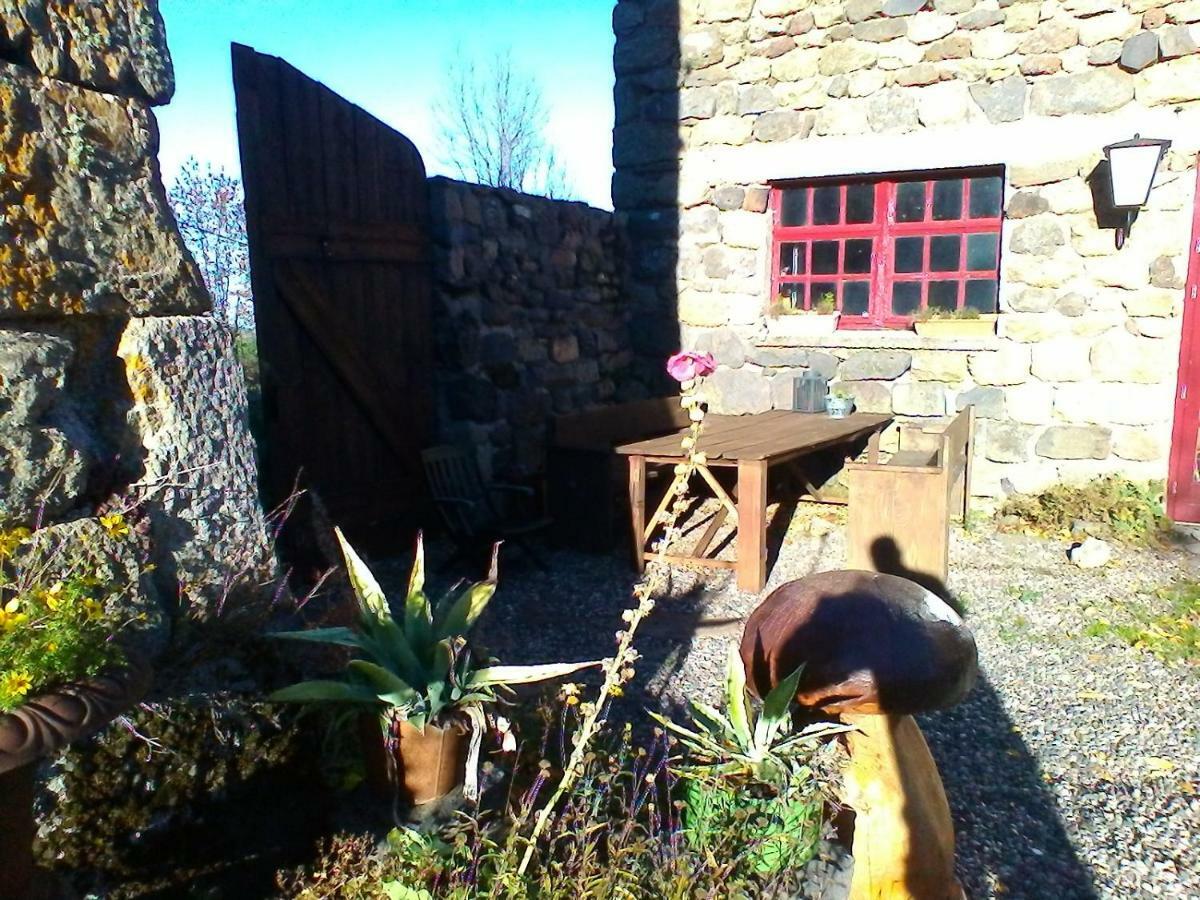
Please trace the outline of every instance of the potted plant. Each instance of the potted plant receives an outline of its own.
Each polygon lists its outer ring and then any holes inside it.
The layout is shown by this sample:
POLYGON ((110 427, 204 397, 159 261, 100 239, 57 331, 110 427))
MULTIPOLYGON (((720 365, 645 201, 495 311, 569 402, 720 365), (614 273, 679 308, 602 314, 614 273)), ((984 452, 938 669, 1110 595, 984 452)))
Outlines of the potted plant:
POLYGON ((794 699, 802 668, 781 682, 756 709, 746 685, 745 671, 736 646, 730 651, 725 682, 725 709, 723 713, 698 701, 690 701, 691 722, 685 727, 652 712, 651 716, 680 739, 689 752, 690 762, 683 768, 685 836, 694 847, 702 848, 736 821, 762 822, 745 858, 756 871, 770 873, 787 866, 801 866, 811 857, 820 834, 824 801, 812 777, 813 750, 827 738, 849 730, 844 726, 826 722, 813 723, 796 732, 791 728, 794 699))
POLYGON ((981 314, 978 310, 969 307, 953 310, 927 307, 918 314, 914 321, 914 327, 918 335, 932 337, 986 337, 995 333, 997 316, 993 314, 981 314))
POLYGON ((0 897, 26 897, 34 892, 33 840, 35 829, 33 810, 34 770, 39 759, 53 755, 72 742, 100 730, 141 697, 149 687, 150 671, 126 655, 117 640, 125 624, 119 602, 131 585, 121 584, 102 541, 121 541, 130 534, 122 516, 113 513, 97 521, 81 520, 48 540, 23 528, 0 530, 0 897))
POLYGON ((840 385, 831 389, 826 401, 826 409, 828 416, 836 418, 843 418, 851 414, 854 408, 854 396, 850 390, 840 385))
POLYGON ((466 639, 496 591, 498 544, 487 580, 454 588, 433 605, 425 593, 423 542, 419 539, 401 615, 394 615, 378 582, 338 529, 336 532, 358 608, 358 628, 336 627, 277 633, 274 637, 334 644, 353 649, 357 655, 347 663, 343 680, 310 680, 274 692, 269 699, 280 702, 338 702, 359 704, 379 714, 364 748, 368 760, 382 756, 387 775, 385 783, 411 806, 429 802, 462 785, 469 800, 477 796, 478 749, 487 725, 485 709, 510 687, 560 677, 586 667, 600 665, 599 661, 529 666, 480 665, 466 639))
POLYGON ((836 305, 836 295, 831 291, 827 291, 812 303, 811 307, 807 309, 793 307, 781 301, 776 303, 769 325, 769 331, 773 337, 790 338, 801 338, 816 337, 833 334, 836 329, 840 314, 836 305))

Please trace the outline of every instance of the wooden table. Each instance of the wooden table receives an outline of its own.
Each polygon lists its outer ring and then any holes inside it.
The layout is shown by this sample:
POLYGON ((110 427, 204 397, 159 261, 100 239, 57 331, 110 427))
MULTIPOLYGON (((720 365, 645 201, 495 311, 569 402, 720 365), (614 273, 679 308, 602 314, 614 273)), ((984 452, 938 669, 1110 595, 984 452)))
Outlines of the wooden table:
MULTIPOLYGON (((739 590, 760 592, 766 581, 766 528, 767 480, 770 467, 822 450, 860 440, 887 427, 893 419, 886 415, 856 413, 844 418, 832 418, 826 415, 781 410, 741 416, 706 415, 699 447, 708 459, 696 469, 722 505, 689 556, 667 556, 667 560, 706 567, 735 569, 739 590), (736 560, 711 559, 705 555, 722 524, 730 515, 737 524, 736 560), (737 468, 736 502, 713 475, 712 466, 737 468)), ((665 515, 673 496, 670 489, 647 523, 646 518, 646 465, 676 465, 685 459, 679 443, 687 430, 680 430, 662 436, 621 445, 616 452, 628 457, 630 505, 636 564, 639 572, 653 555, 646 548, 665 515)))

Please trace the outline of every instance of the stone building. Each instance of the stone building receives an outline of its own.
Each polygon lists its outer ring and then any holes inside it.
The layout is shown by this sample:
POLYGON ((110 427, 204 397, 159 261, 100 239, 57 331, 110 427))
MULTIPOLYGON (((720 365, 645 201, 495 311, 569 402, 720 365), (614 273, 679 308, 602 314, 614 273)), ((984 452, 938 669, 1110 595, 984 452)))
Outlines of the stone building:
MULTIPOLYGON (((710 384, 715 410, 740 414, 789 406, 792 376, 815 367, 854 395, 859 409, 892 413, 902 422, 934 423, 973 402, 980 420, 975 491, 993 497, 1114 471, 1136 478, 1167 478, 1176 397, 1191 375, 1179 365, 1187 266, 1193 261, 1196 168, 1200 139, 1200 4, 1194 0, 680 0, 621 0, 614 11, 616 92, 614 204, 630 229, 636 314, 663 327, 677 314, 683 345, 713 351, 720 365, 710 384), (1124 246, 1117 249, 1103 147, 1139 134, 1172 142, 1124 246), (970 339, 916 335, 911 322, 926 306, 998 312, 995 334, 970 339), (789 337, 789 317, 777 312, 827 296, 842 310, 836 332, 816 337, 789 337)), ((1196 421, 1188 419, 1171 485, 1192 491, 1196 421)))
POLYGON ((275 570, 258 498, 253 442, 246 426, 246 390, 227 327, 207 314, 211 302, 167 205, 156 159, 157 133, 152 106, 167 103, 175 87, 158 4, 141 0, 100 0, 85 5, 42 2, 0 3, 0 526, 41 525, 45 537, 85 527, 116 556, 128 556, 132 548, 104 536, 93 517, 104 510, 127 512, 143 542, 142 571, 156 647, 162 646, 170 620, 204 620, 259 597, 275 570))

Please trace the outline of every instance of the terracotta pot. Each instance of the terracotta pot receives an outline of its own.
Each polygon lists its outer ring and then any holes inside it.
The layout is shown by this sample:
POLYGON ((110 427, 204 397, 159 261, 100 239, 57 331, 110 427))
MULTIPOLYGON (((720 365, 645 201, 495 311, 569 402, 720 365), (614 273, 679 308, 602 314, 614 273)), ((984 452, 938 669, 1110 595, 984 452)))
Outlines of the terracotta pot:
POLYGON ((148 667, 135 663, 114 673, 67 685, 30 699, 25 705, 11 713, 0 715, 0 898, 37 897, 46 886, 38 887, 33 862, 32 843, 36 829, 33 814, 34 772, 36 761, 57 753, 70 743, 100 730, 143 696, 149 686, 151 675, 148 667))
POLYGON ((454 723, 441 728, 429 724, 423 733, 401 718, 384 714, 380 716, 364 716, 359 719, 369 785, 377 792, 390 797, 398 795, 400 800, 410 806, 425 804, 441 798, 463 784, 469 743, 469 732, 464 726, 454 723))

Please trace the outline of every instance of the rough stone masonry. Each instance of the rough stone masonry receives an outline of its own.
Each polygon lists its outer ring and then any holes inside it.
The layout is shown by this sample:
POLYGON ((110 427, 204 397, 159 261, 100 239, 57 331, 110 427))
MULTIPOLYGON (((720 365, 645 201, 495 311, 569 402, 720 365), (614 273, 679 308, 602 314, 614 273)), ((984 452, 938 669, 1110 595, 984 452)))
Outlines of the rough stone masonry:
POLYGON ((0 1, 0 524, 44 524, 48 536, 101 509, 136 508, 132 516, 143 520, 152 573, 148 579, 168 620, 208 620, 221 605, 256 603, 275 571, 258 497, 253 443, 246 427, 246 389, 227 328, 206 314, 211 304, 196 267, 179 237, 156 166, 157 134, 152 106, 169 102, 174 86, 163 21, 153 0, 97 0, 87 3, 0 1))
POLYGON ((614 204, 631 225, 637 251, 632 298, 682 321, 684 344, 714 351, 721 366, 712 380, 714 409, 741 414, 788 404, 791 377, 808 368, 817 368, 853 392, 861 409, 895 414, 903 423, 934 424, 972 402, 982 420, 974 489, 990 497, 1114 471, 1138 478, 1166 477, 1200 127, 1200 4, 1194 0, 848 0, 842 3, 807 0, 621 0, 614 9, 616 97, 614 204), (787 338, 770 315, 771 185, 780 180, 909 172, 984 165, 1004 167, 998 334, 975 341, 921 338, 907 330, 843 331, 818 339, 787 338), (1126 245, 1118 252, 1111 228, 1099 226, 1088 181, 1107 144, 1137 133, 1174 141, 1126 245))

